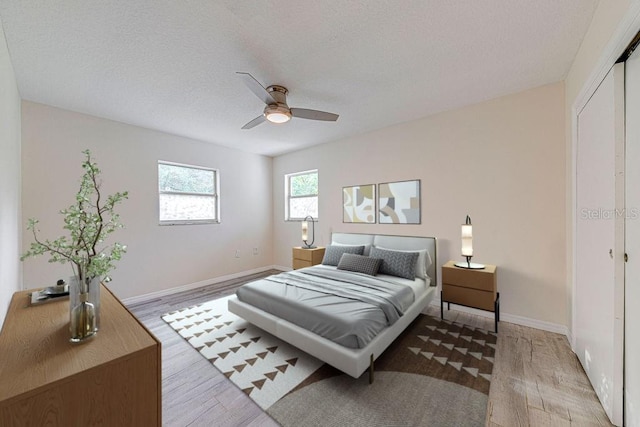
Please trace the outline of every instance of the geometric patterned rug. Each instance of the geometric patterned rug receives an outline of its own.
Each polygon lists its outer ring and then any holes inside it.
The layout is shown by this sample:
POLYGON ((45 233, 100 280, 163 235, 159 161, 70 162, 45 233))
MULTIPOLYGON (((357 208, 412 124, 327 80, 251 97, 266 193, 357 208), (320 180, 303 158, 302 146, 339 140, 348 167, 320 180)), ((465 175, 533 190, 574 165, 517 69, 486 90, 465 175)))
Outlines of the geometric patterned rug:
POLYGON ((324 363, 284 342, 227 311, 227 297, 165 314, 162 318, 221 372, 254 400, 259 406, 265 410, 320 367, 324 363))
POLYGON ((495 333, 421 314, 389 347, 375 362, 375 382, 369 386, 367 371, 356 380, 228 312, 226 297, 166 314, 162 318, 218 369, 283 426, 342 425, 397 425, 484 426, 497 338, 495 333))

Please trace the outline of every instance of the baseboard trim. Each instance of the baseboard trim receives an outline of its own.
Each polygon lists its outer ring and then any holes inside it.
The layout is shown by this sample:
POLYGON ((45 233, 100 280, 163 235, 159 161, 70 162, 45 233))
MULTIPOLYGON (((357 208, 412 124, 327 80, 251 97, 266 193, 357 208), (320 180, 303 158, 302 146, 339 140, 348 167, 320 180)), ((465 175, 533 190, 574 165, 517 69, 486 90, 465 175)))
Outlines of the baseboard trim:
POLYGON ((230 280, 236 279, 241 277, 264 272, 273 269, 284 271, 288 269, 285 267, 274 265, 268 266, 217 277, 193 283, 182 285, 175 287, 154 292, 122 299, 122 301, 125 305, 129 305, 149 301, 147 300, 166 296, 185 291, 187 291, 210 285, 219 283, 230 280))
MULTIPOLYGON (((569 337, 569 331, 567 326, 550 322, 543 321, 526 317, 500 312, 500 321, 516 324, 546 331, 561 334, 569 337)), ((484 317, 491 319, 494 319, 494 314, 491 312, 453 304, 451 308, 459 311, 484 317)), ((440 299, 438 298, 433 300, 431 304, 439 308, 440 308, 440 299)), ((445 308, 445 318, 446 316, 446 306, 445 308)))

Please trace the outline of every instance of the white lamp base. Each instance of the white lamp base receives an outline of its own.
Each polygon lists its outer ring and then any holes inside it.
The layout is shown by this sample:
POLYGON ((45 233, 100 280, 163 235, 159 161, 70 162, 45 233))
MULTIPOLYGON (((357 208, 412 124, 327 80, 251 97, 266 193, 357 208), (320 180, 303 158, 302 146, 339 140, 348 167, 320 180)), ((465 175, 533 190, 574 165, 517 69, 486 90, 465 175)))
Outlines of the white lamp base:
POLYGON ((469 269, 484 269, 486 265, 475 263, 468 263, 465 261, 461 262, 458 262, 454 264, 457 267, 469 269))

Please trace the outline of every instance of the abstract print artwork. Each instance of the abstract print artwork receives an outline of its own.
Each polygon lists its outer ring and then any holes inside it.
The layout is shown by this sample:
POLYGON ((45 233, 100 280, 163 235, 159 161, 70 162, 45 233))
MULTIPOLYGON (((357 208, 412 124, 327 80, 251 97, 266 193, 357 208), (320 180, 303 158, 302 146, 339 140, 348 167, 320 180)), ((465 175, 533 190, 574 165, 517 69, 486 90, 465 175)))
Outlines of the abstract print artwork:
POLYGON ((375 183, 368 185, 355 186, 347 187, 343 187, 343 223, 366 223, 370 224, 376 222, 375 205, 375 183))
POLYGON ((420 180, 412 180, 406 181, 378 184, 379 210, 379 217, 378 222, 381 224, 393 223, 391 224, 421 224, 420 195, 420 180))

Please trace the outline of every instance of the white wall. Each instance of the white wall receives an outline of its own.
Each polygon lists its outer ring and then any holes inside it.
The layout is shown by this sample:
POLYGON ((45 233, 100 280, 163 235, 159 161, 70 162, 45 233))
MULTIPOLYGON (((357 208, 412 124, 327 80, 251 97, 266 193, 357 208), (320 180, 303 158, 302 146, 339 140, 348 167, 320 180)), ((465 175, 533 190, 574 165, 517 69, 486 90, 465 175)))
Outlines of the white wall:
POLYGON ((21 233, 20 228, 20 134, 21 130, 20 97, 17 87, 13 69, 3 32, 2 25, 0 21, 0 327, 2 326, 12 294, 20 289, 20 276, 21 271, 19 262, 21 233))
MULTIPOLYGON (((137 296, 266 266, 272 265, 272 159, 214 145, 30 102, 22 102, 22 175, 23 225, 31 216, 39 219, 43 236, 53 238, 63 235, 62 218, 57 211, 72 204, 82 172, 80 165, 83 158, 81 151, 87 148, 91 150, 102 172, 104 195, 128 189, 130 198, 118 210, 126 229, 114 232, 114 239, 128 246, 128 251, 116 267, 110 287, 121 298, 137 296), (199 165, 219 169, 221 190, 221 224, 169 226, 158 226, 157 160, 199 165), (234 258, 237 248, 242 252, 240 258, 234 258), (258 247, 259 255, 251 254, 254 247, 258 247)), ((49 264, 46 257, 27 259, 24 264, 24 286, 28 288, 54 283, 57 278, 67 278, 72 273, 69 265, 49 264)), ((25 234, 23 248, 27 248, 32 239, 25 234)))
POLYGON ((527 318, 562 326, 566 325, 565 246, 565 211, 564 84, 557 83, 328 144, 274 158, 274 260, 277 265, 291 266, 291 246, 300 244, 300 223, 284 222, 284 174, 315 168, 319 169, 320 219, 316 227, 318 244, 327 245, 331 231, 434 236, 439 238, 439 265, 450 259, 460 260, 460 225, 469 214, 474 224, 474 261, 498 265, 498 285, 503 313, 527 318), (367 225, 342 223, 342 186, 397 181, 410 179, 422 179, 422 225, 367 225))

